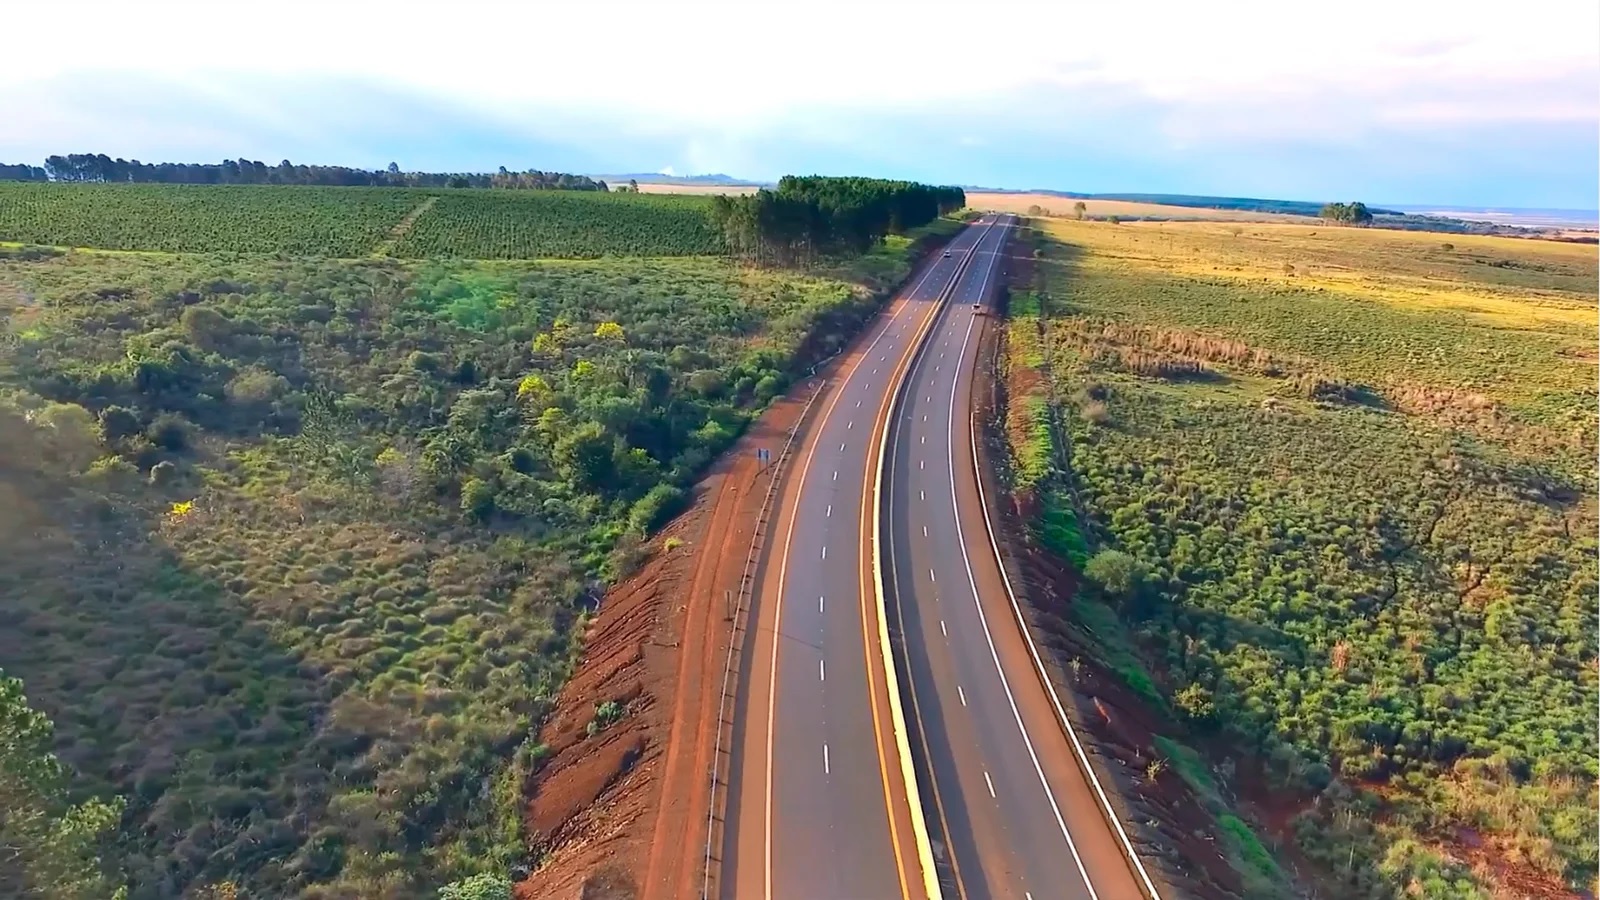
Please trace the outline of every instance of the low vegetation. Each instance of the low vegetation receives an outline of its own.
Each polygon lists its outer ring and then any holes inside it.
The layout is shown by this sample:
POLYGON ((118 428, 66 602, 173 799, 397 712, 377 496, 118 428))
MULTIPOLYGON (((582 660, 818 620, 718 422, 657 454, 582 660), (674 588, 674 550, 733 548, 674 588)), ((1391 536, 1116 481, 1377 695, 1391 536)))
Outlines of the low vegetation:
MULTIPOLYGON (((1596 571, 1593 410, 1596 263, 1591 248, 1533 241, 1421 234, 1307 226, 1123 225, 1036 219, 1038 292, 1012 308, 1013 367, 1042 357, 1033 391, 1059 419, 1070 473, 1037 479, 1041 528, 1096 584, 1076 601, 1087 619, 1112 610, 1141 658, 1109 661, 1131 681, 1155 674, 1154 690, 1228 774, 1220 789, 1271 808, 1269 834, 1327 897, 1485 896, 1502 889, 1548 893, 1591 887, 1596 864, 1596 571)), ((1226 827, 1242 867, 1266 879, 1277 865, 1251 848, 1250 829, 1237 819, 1226 827)), ((1211 790, 1211 773, 1174 743, 1168 757, 1197 789, 1211 790)), ((1023 460, 1040 454, 1028 446, 1029 428, 1011 428, 1012 447, 1023 460)))
POLYGON ((722 252, 721 238, 708 217, 712 205, 707 198, 604 193, 596 191, 509 191, 370 187, 366 188, 251 185, 0 183, 0 241, 57 246, 140 251, 270 254, 359 258, 381 249, 388 255, 410 258, 447 257, 490 259, 707 255, 722 252))
MULTIPOLYGON (((416 897, 450 881, 456 896, 500 896, 527 852, 521 829, 525 782, 544 752, 530 736, 572 664, 595 593, 637 561, 641 537, 678 508, 691 481, 792 378, 842 345, 879 303, 871 291, 839 279, 746 269, 718 259, 479 262, 295 259, 21 250, 1 251, 0 452, 0 667, 26 685, 27 702, 0 681, 0 749, 19 752, 28 778, 0 785, 17 807, 41 810, 37 824, 6 818, 7 845, 24 849, 0 863, 0 887, 53 871, 82 873, 82 889, 63 878, 57 897, 103 897, 101 873, 138 899, 181 896, 416 897)), ((262 202, 250 188, 44 186, 107 198, 239 195, 247 203, 323 204, 349 214, 389 191, 290 188, 262 202)), ((916 235, 836 267, 838 275, 884 282, 904 274, 916 235)), ((194 229, 231 245, 259 239, 204 230, 223 215, 217 202, 194 229)), ((627 713, 614 702, 595 710, 596 733, 627 713)))

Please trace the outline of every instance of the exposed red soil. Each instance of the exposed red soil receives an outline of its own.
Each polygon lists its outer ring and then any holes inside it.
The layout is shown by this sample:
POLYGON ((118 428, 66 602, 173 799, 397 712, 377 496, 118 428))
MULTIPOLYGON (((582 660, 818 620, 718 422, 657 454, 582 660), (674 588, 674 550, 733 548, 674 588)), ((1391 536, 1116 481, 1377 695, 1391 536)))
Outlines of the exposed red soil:
POLYGON ((540 732, 551 753, 532 784, 525 827, 536 851, 546 854, 542 865, 516 889, 519 898, 614 898, 691 896, 698 887, 695 859, 705 838, 710 761, 731 624, 726 614, 726 591, 736 591, 768 477, 754 458, 755 447, 778 447, 804 407, 804 397, 776 402, 697 487, 691 507, 651 540, 651 556, 640 570, 608 591, 586 637, 584 655, 540 732), (610 700, 625 704, 626 716, 592 737, 586 732, 599 704, 610 700))
MULTIPOLYGON (((519 899, 578 898, 585 900, 698 898, 708 815, 711 761, 721 720, 720 699, 732 625, 727 595, 737 593, 771 472, 755 462, 756 447, 777 451, 799 422, 814 385, 805 381, 769 408, 697 486, 690 507, 650 540, 650 557, 636 573, 609 589, 585 637, 583 655, 539 734, 550 753, 530 784, 524 832, 542 864, 515 888, 519 899), (627 704, 625 717, 591 737, 587 730, 599 704, 610 700, 627 704)), ((916 245, 914 271, 945 242, 930 236, 916 245)))
POLYGON ((1478 835, 1469 829, 1460 828, 1454 839, 1436 844, 1435 848, 1449 858, 1463 863, 1491 887, 1491 894, 1498 900, 1592 900, 1593 895, 1573 891, 1558 877, 1534 870, 1518 858, 1515 850, 1509 847, 1505 839, 1494 835, 1478 835))

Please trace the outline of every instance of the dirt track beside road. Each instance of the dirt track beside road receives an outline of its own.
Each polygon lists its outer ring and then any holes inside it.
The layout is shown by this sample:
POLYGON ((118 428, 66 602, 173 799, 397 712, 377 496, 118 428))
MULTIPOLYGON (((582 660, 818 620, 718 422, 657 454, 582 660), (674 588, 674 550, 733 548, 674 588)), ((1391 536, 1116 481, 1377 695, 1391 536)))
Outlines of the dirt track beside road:
POLYGON ((709 802, 709 780, 731 624, 727 616, 727 592, 736 592, 769 476, 754 457, 757 446, 777 451, 802 411, 807 394, 803 386, 792 397, 777 401, 697 485, 691 507, 650 540, 651 555, 640 570, 608 591, 586 637, 584 655, 539 735, 551 752, 534 781, 526 816, 527 833, 546 860, 516 891, 521 898, 634 897, 697 897, 709 802), (610 700, 625 704, 625 717, 592 737, 586 732, 598 704, 610 700))

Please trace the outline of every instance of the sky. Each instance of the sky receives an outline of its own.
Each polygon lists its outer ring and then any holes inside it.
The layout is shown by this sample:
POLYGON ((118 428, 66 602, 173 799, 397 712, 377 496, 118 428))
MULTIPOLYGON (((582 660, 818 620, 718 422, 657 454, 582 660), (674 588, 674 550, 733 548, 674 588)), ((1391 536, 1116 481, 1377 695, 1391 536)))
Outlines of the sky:
POLYGON ((278 0, 267 4, 80 0, 67 15, 42 2, 5 11, 9 41, 0 66, 0 162, 39 164, 49 153, 94 152, 143 161, 208 162, 237 157, 430 171, 554 170, 581 173, 720 173, 767 181, 788 173, 856 174, 1015 189, 1204 194, 1393 204, 1594 209, 1600 202, 1600 3, 1589 0, 1520 0, 1516 3, 1342 0, 1338 3, 985 1, 972 3, 812 0, 535 2, 278 0))

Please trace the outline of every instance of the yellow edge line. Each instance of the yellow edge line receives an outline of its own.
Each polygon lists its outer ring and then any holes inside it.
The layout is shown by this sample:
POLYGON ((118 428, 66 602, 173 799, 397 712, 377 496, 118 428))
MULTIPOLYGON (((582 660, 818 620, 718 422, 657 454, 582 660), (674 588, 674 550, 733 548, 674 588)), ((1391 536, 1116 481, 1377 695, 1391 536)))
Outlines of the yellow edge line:
MULTIPOLYGON (((896 738, 897 751, 911 809, 913 836, 918 848, 919 863, 923 869, 925 885, 933 880, 928 875, 932 870, 931 845, 927 838, 926 826, 921 817, 914 773, 910 766, 909 749, 904 736, 904 718, 899 706, 896 678, 888 641, 883 593, 879 589, 876 593, 880 651, 883 655, 887 692, 891 708, 891 722, 896 738)), ((910 898, 909 884, 901 849, 888 774, 888 763, 884 756, 883 730, 877 704, 874 700, 869 705, 872 712, 876 749, 882 776, 886 812, 889 821, 891 841, 902 898, 910 898)), ((891 383, 897 385, 904 374, 907 362, 927 332, 938 310, 937 306, 918 324, 918 332, 911 345, 913 349, 898 360, 890 378, 891 383)), ((869 691, 869 697, 876 694, 870 643, 867 606, 863 602, 861 609, 869 691)), ((860 526, 863 533, 876 522, 876 505, 862 503, 860 526)), ((880 429, 886 436, 893 405, 892 398, 880 411, 880 429)), ((876 578, 878 572, 878 560, 874 553, 871 564, 876 578)), ((941 900, 934 883, 935 891, 928 894, 929 900, 941 900)), ((884 442, 880 438, 880 462, 884 442)), ((889 397, 894 397, 896 388, 890 391, 889 397)))
MULTIPOLYGON (((877 460, 873 482, 871 557, 874 584, 873 588, 878 614, 878 634, 897 752, 906 788, 914 838, 923 875, 924 889, 929 900, 942 900, 942 892, 938 879, 910 752, 906 720, 900 700, 898 682, 886 620, 886 601, 878 525, 881 517, 882 487, 890 424, 898 406, 904 383, 904 376, 948 298, 941 297, 921 324, 908 352, 898 365, 878 441, 877 460)), ((953 292, 982 239, 981 235, 952 277, 948 292, 953 292)), ((899 858, 898 839, 894 837, 893 815, 891 811, 891 834, 898 863, 899 858)), ((873 704, 875 731, 877 727, 876 704, 873 704)), ((881 754, 882 740, 879 736, 880 765, 884 765, 881 754)), ((905 878, 902 873, 902 893, 906 894, 905 878)), ((889 788, 885 777, 886 802, 889 788)), ((869 663, 869 690, 871 678, 871 667, 869 663)))

